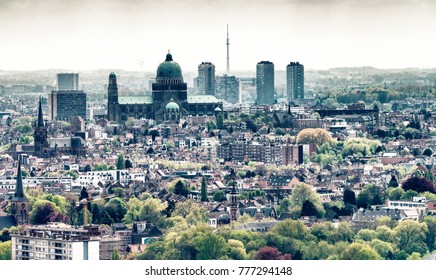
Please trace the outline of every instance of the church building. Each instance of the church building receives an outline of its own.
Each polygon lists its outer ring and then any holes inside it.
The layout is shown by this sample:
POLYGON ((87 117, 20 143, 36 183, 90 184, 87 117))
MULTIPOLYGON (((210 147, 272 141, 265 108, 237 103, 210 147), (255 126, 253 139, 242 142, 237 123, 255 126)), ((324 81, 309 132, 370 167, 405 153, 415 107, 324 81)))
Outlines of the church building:
POLYGON ((124 122, 130 117, 137 119, 143 118, 152 119, 160 123, 165 122, 177 122, 182 118, 186 116, 202 116, 206 115, 211 116, 215 115, 215 112, 222 111, 223 103, 211 95, 188 95, 187 90, 187 85, 183 80, 181 67, 173 60, 172 55, 168 53, 165 60, 158 67, 156 75, 156 82, 152 84, 152 96, 119 96, 116 76, 113 72, 109 75, 108 96, 108 119, 111 121, 124 122))

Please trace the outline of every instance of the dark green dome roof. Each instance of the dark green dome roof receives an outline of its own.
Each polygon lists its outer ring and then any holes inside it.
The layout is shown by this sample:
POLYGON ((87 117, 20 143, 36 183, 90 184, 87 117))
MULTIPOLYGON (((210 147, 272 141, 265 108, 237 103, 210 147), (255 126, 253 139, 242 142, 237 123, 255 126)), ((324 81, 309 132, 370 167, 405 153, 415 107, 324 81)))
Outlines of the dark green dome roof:
POLYGON ((177 103, 173 102, 169 102, 166 106, 165 109, 168 110, 179 110, 179 105, 177 103))
POLYGON ((170 53, 169 52, 166 56, 166 60, 159 65, 157 71, 157 78, 169 78, 182 77, 182 73, 181 68, 178 63, 174 62, 170 53))

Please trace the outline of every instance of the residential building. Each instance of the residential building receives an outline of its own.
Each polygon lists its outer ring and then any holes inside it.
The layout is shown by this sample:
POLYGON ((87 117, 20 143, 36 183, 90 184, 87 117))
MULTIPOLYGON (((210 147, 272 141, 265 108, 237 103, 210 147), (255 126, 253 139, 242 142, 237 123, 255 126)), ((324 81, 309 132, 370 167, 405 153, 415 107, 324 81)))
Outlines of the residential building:
POLYGON ((197 88, 198 93, 201 95, 211 95, 215 96, 215 65, 210 62, 202 62, 198 67, 197 88))
POLYGON ((275 103, 274 96, 274 63, 267 61, 262 61, 257 64, 256 69, 256 90, 257 96, 256 103, 259 105, 269 105, 275 103))
POLYGON ((304 66, 298 62, 292 62, 286 66, 286 72, 287 94, 287 101, 290 102, 304 99, 304 66))
POLYGON ((234 104, 238 103, 239 99, 239 82, 236 78, 235 76, 231 76, 226 75, 222 76, 217 76, 216 79, 216 93, 215 95, 217 99, 223 100, 228 102, 229 103, 234 104))

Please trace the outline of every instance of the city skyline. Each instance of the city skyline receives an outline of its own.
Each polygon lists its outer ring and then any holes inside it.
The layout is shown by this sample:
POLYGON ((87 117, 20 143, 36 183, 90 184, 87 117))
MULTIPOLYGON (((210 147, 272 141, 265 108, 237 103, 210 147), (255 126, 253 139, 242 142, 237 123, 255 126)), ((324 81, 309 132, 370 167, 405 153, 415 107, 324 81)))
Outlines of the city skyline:
POLYGON ((432 15, 436 9, 436 5, 427 0, 371 1, 346 0, 312 1, 291 0, 257 1, 200 1, 190 0, 179 2, 172 0, 86 1, 82 0, 68 1, 59 0, 43 1, 16 1, 0 0, 0 36, 5 40, 0 49, 0 70, 72 69, 77 70, 86 70, 107 68, 116 69, 154 71, 169 48, 175 56, 176 61, 183 65, 183 71, 194 71, 200 62, 209 61, 216 65, 217 73, 224 73, 226 69, 226 26, 229 25, 230 48, 230 71, 253 71, 259 61, 270 60, 276 65, 276 70, 284 70, 290 61, 300 61, 309 69, 324 69, 339 67, 373 66, 379 68, 436 68, 436 58, 432 53, 436 46, 436 39, 430 35, 436 20, 432 15))

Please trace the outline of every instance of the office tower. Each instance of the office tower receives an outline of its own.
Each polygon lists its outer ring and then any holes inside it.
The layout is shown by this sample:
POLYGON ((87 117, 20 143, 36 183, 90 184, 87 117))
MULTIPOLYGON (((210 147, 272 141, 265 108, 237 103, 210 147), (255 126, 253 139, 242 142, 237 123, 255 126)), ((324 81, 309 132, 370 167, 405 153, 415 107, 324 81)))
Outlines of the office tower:
POLYGON ((50 120, 63 120, 68 121, 74 117, 79 116, 86 120, 86 93, 81 90, 78 90, 79 86, 78 82, 79 78, 77 73, 61 73, 57 74, 58 82, 58 90, 50 92, 48 98, 48 103, 49 109, 48 111, 50 120))
POLYGON ((200 95, 211 95, 215 96, 215 65, 210 62, 202 62, 198 67, 197 89, 200 95))
POLYGON ((226 75, 222 76, 217 76, 216 79, 216 98, 227 101, 228 102, 232 104, 234 104, 238 103, 239 99, 239 82, 236 78, 235 76, 229 76, 226 75))
POLYGON ((292 62, 286 66, 286 70, 287 92, 287 96, 288 102, 304 99, 304 66, 298 62, 292 62))
POLYGON ((74 117, 79 116, 86 120, 86 93, 83 91, 63 90, 65 91, 52 91, 49 95, 48 104, 49 102, 49 120, 62 120, 69 121, 74 117))
POLYGON ((113 72, 109 75, 108 94, 108 120, 111 121, 119 121, 119 112, 117 112, 118 106, 118 87, 117 83, 116 76, 113 72))
POLYGON ((262 61, 257 64, 256 69, 256 81, 257 103, 259 105, 267 105, 274 104, 274 63, 267 61, 262 61))
POLYGON ((57 74, 57 89, 58 91, 67 90, 79 90, 79 74, 77 73, 61 73, 57 74))

